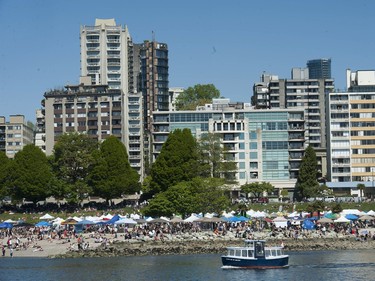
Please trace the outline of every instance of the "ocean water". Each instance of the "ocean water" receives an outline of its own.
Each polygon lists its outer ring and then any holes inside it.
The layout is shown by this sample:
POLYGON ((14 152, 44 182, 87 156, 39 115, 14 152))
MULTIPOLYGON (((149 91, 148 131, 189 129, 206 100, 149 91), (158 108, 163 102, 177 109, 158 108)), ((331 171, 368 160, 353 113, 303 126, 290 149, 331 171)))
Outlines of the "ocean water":
POLYGON ((71 281, 75 280, 84 281, 88 280, 97 281, 128 280, 146 281, 155 280, 213 280, 217 281, 224 280, 301 280, 305 281, 316 280, 344 281, 349 280, 375 280, 375 250, 352 250, 344 251, 322 251, 288 252, 290 256, 288 268, 280 269, 265 269, 261 270, 247 269, 222 269, 220 255, 216 254, 208 255, 155 256, 129 257, 97 258, 59 259, 24 258, 0 258, 0 281, 15 280, 27 281, 66 280, 71 281))

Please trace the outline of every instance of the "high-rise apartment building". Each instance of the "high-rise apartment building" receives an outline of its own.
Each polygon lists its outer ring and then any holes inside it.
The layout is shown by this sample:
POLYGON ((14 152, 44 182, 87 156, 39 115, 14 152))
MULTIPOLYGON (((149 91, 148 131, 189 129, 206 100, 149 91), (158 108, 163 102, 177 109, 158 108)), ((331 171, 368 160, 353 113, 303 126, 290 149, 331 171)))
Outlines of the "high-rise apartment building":
POLYGON ((323 59, 319 59, 309 60, 307 63, 307 67, 309 71, 309 79, 331 79, 331 59, 321 58, 323 59))
POLYGON ((94 26, 81 26, 80 33, 81 59, 81 70, 80 85, 68 85, 65 90, 53 90, 45 93, 44 108, 41 112, 45 114, 46 153, 50 155, 57 137, 63 133, 73 131, 86 133, 91 137, 102 140, 108 135, 112 134, 120 138, 127 148, 130 165, 138 171, 142 179, 144 175, 144 160, 149 158, 148 143, 152 112, 168 110, 169 106, 168 77, 168 49, 166 44, 155 42, 146 41, 140 44, 134 44, 126 26, 117 25, 114 19, 96 19, 94 26))
POLYGON ((124 90, 126 94, 128 90, 128 50, 131 43, 131 38, 127 26, 116 25, 115 19, 95 19, 95 26, 81 26, 80 36, 81 56, 81 76, 90 76, 92 84, 97 85, 108 85, 109 89, 119 89, 124 90))
POLYGON ((109 90, 116 89, 120 90, 122 94, 121 100, 122 114, 121 123, 122 127, 121 132, 121 138, 127 149, 129 156, 130 165, 138 171, 143 177, 143 132, 142 127, 143 113, 142 95, 140 75, 141 63, 139 58, 141 50, 137 44, 133 44, 128 28, 117 25, 114 19, 96 19, 94 26, 82 26, 80 39, 81 41, 81 76, 90 76, 93 85, 108 85, 109 90))
POLYGON ((293 108, 302 108, 306 111, 304 116, 306 121, 305 126, 306 133, 305 136, 305 146, 311 145, 315 150, 317 154, 320 173, 320 177, 325 177, 327 173, 326 150, 326 109, 325 111, 326 96, 334 90, 334 83, 333 79, 310 79, 308 68, 293 68, 291 74, 291 79, 280 79, 276 76, 267 74, 263 74, 259 83, 255 83, 253 89, 254 91, 252 99, 252 103, 257 109, 284 108, 292 109, 293 108))
POLYGON ((329 178, 333 183, 354 182, 355 184, 372 181, 372 187, 375 180, 375 71, 358 71, 354 72, 347 70, 347 84, 348 88, 347 92, 340 92, 330 93, 328 97, 328 123, 330 129, 328 135, 329 178))
POLYGON ((156 41, 145 41, 140 47, 141 73, 141 89, 143 97, 144 119, 145 129, 150 131, 152 119, 152 113, 156 111, 169 111, 169 83, 168 60, 168 48, 167 44, 155 42, 156 41))
POLYGON ((23 149, 25 145, 33 143, 33 137, 34 133, 32 127, 28 125, 23 115, 10 115, 8 123, 5 118, 6 117, 0 116, 0 151, 4 151, 9 158, 14 158, 15 154, 23 149))

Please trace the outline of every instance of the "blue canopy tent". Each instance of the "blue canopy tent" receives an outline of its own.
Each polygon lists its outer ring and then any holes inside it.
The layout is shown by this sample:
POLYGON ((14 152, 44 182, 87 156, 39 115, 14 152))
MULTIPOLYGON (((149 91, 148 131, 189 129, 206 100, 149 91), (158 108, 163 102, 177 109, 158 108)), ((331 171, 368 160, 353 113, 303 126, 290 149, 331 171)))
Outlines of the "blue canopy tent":
POLYGON ((96 223, 92 221, 84 219, 85 220, 82 220, 76 223, 74 226, 76 233, 80 233, 85 229, 85 225, 87 227, 89 225, 95 225, 96 223))
POLYGON ((36 224, 34 225, 37 227, 41 227, 50 226, 50 223, 49 223, 45 221, 41 221, 36 224))
POLYGON ((117 221, 120 220, 120 216, 117 214, 114 216, 109 220, 104 222, 104 224, 113 224, 117 221))
POLYGON ((353 214, 347 214, 345 217, 350 220, 358 220, 358 216, 357 216, 353 214))
POLYGON ((249 221, 250 219, 243 216, 234 216, 227 219, 230 222, 242 222, 249 221))
POLYGON ((305 219, 302 224, 302 228, 305 229, 310 230, 315 229, 316 226, 315 225, 311 220, 305 219))
POLYGON ((4 223, 0 223, 0 229, 11 228, 14 226, 12 224, 7 222, 2 222, 4 223))

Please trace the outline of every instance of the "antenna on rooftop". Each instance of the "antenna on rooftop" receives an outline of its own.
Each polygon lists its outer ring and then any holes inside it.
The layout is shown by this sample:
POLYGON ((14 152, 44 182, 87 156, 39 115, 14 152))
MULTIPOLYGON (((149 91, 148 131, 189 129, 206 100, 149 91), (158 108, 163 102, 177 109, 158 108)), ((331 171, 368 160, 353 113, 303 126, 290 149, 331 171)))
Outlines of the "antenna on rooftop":
POLYGON ((155 33, 156 32, 152 31, 152 41, 155 42, 155 33))

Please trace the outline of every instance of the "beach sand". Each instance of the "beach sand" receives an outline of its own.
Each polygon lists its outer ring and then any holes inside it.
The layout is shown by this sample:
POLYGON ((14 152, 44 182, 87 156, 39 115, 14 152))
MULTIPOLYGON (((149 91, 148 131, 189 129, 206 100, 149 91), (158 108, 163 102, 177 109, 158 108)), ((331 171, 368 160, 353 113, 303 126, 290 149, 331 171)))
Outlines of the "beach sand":
MULTIPOLYGON (((57 240, 55 239, 50 241, 46 240, 38 240, 30 243, 30 245, 25 249, 13 249, 13 257, 39 257, 43 258, 52 257, 58 255, 62 255, 69 251, 73 243, 73 249, 77 250, 77 239, 72 239, 69 243, 67 239, 57 240)), ((85 234, 85 242, 89 242, 90 247, 88 248, 93 249, 99 246, 101 243, 95 243, 93 238, 89 238, 89 236, 85 234)), ((10 251, 7 247, 5 257, 10 257, 10 251)), ((2 239, 2 245, 7 245, 7 238, 2 239)), ((26 241, 25 239, 21 239, 21 243, 26 241)), ((13 244, 16 242, 13 238, 13 244)), ((1 253, 0 256, 1 259, 1 253)))

